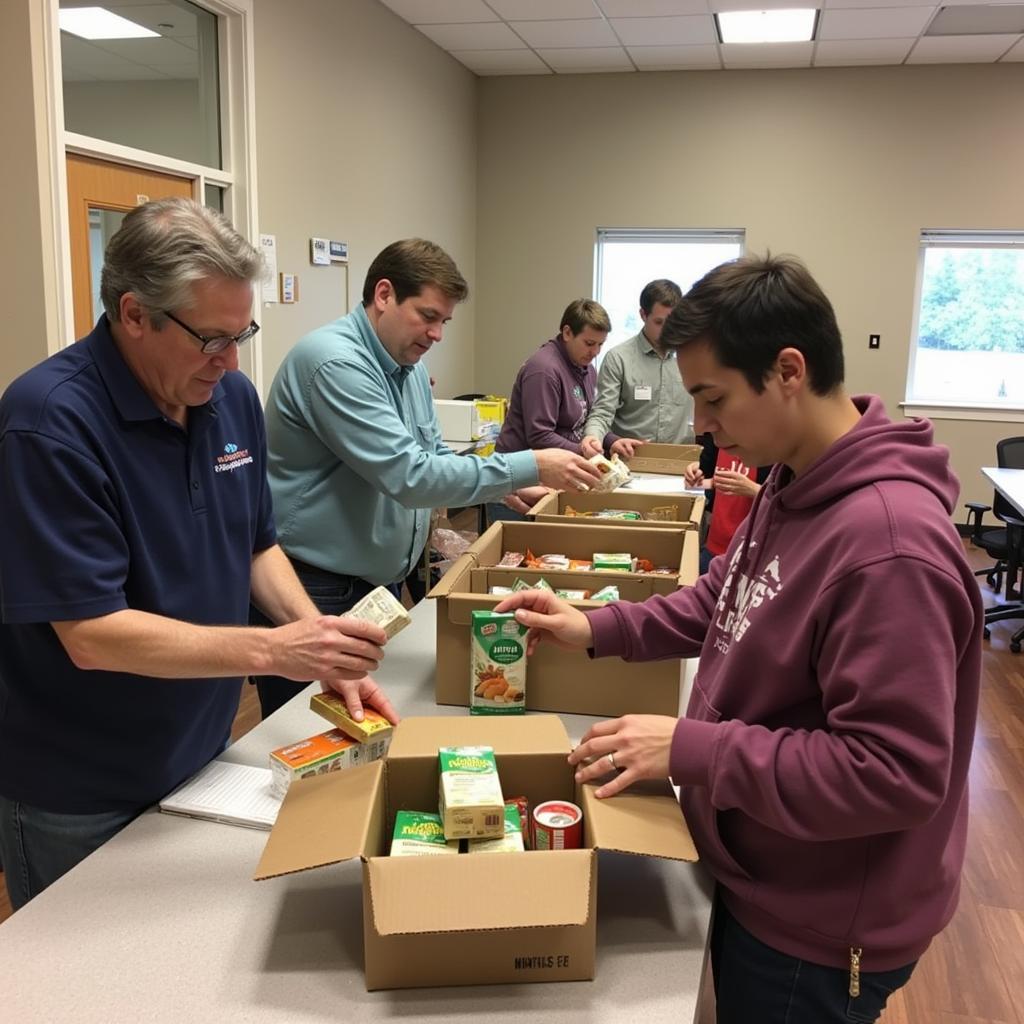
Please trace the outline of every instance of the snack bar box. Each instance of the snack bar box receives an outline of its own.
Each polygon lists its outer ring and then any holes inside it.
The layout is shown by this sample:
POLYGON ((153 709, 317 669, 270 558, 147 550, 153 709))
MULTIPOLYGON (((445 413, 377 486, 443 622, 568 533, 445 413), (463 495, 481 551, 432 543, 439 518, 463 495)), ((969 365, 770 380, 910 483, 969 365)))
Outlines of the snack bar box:
MULTIPOLYGON (((542 577, 556 588, 579 588, 596 591, 610 584, 618 586, 621 600, 640 601, 655 594, 668 594, 697 582, 699 542, 696 530, 628 529, 616 525, 580 526, 567 521, 558 523, 500 522, 493 524, 451 567, 428 596, 437 601, 435 699, 438 704, 468 705, 470 692, 470 643, 471 613, 475 610, 491 610, 504 598, 488 593, 493 585, 511 587, 517 578, 533 583, 542 577), (671 575, 613 572, 567 572, 495 567, 505 551, 525 552, 528 547, 534 554, 561 553, 569 557, 589 559, 594 552, 626 552, 651 559, 657 565, 670 564, 679 569, 671 575)), ((677 659, 629 664, 618 658, 589 659, 584 652, 566 650, 551 644, 541 644, 527 662, 526 709, 531 710, 610 716, 632 713, 679 715, 681 664, 677 659)), ((597 602, 570 602, 582 610, 601 607, 597 602)))
POLYGON ((528 513, 537 522, 605 526, 611 525, 640 528, 699 529, 706 499, 695 494, 659 494, 633 493, 628 490, 617 490, 612 492, 574 493, 565 491, 548 493, 528 513), (599 518, 592 516, 571 516, 566 514, 567 505, 579 512, 596 512, 606 509, 618 509, 635 511, 643 515, 652 509, 675 505, 676 512, 673 520, 626 520, 599 518))
POLYGON ((566 759, 572 747, 561 721, 553 715, 502 719, 408 718, 398 725, 386 760, 339 773, 298 780, 290 787, 254 877, 259 881, 357 858, 362 861, 364 957, 367 990, 383 989, 593 979, 595 971, 598 849, 684 861, 698 858, 670 785, 597 802, 591 786, 577 787, 566 759), (583 809, 584 846, 576 850, 497 853, 486 856, 388 857, 388 851, 397 809, 435 809, 438 795, 438 747, 448 745, 492 745, 505 794, 525 795, 532 805, 550 799, 573 800, 583 809))

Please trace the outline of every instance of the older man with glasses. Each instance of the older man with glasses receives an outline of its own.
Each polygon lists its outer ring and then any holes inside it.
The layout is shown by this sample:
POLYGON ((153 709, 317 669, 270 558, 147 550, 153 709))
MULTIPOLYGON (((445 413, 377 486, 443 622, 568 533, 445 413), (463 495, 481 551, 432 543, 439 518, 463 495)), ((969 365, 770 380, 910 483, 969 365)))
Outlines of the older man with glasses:
POLYGON ((13 906, 21 906, 220 752, 228 742, 243 675, 271 672, 295 680, 319 679, 342 694, 358 718, 365 701, 395 720, 394 708, 368 675, 382 658, 383 631, 366 623, 318 613, 277 544, 266 475, 265 428, 258 395, 238 368, 238 349, 260 330, 252 320, 253 284, 262 271, 260 255, 223 217, 189 200, 160 200, 133 209, 107 248, 102 276, 103 314, 91 334, 25 373, 0 398, 0 729, 0 850, 13 906), (248 627, 250 596, 273 624, 271 628, 248 627))

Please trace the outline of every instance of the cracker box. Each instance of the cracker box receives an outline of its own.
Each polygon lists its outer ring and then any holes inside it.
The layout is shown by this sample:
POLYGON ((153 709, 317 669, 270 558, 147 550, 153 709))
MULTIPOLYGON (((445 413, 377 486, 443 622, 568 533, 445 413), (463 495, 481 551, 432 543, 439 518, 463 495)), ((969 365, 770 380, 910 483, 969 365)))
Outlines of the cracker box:
POLYGON ((474 610, 472 617, 470 648, 471 672, 469 702, 470 714, 491 715, 521 714, 525 712, 527 658, 526 653, 527 627, 517 622, 514 615, 474 610))
POLYGON ((315 694, 310 698, 310 708, 352 738, 360 742, 383 739, 390 736, 393 730, 392 724, 381 714, 370 707, 364 706, 364 719, 359 722, 352 718, 342 697, 334 692, 315 694))
POLYGON ((412 620, 405 608, 386 587, 381 586, 376 588, 357 602, 346 615, 381 627, 389 640, 403 629, 410 625, 412 620))
POLYGON ((434 813, 401 810, 397 812, 390 851, 390 857, 447 854, 459 854, 459 840, 446 840, 440 816, 434 813))
POLYGON ((472 839, 468 841, 467 853, 501 853, 524 852, 526 848, 524 842, 523 827, 519 810, 515 805, 505 803, 504 834, 501 838, 483 839, 472 839))
POLYGON ((493 750, 490 746, 467 746, 463 747, 441 747, 438 752, 440 769, 439 786, 439 811, 446 839, 503 837, 505 806, 493 750))

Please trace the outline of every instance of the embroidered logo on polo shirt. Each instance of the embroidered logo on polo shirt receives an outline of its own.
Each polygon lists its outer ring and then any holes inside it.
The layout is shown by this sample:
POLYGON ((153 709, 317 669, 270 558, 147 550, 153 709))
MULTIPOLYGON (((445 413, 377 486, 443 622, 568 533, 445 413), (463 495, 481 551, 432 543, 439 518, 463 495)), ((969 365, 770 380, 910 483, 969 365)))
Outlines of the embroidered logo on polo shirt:
POLYGON ((240 448, 237 444, 228 442, 223 448, 224 454, 217 457, 214 469, 216 473, 231 472, 242 467, 253 463, 253 458, 250 454, 248 449, 240 448))

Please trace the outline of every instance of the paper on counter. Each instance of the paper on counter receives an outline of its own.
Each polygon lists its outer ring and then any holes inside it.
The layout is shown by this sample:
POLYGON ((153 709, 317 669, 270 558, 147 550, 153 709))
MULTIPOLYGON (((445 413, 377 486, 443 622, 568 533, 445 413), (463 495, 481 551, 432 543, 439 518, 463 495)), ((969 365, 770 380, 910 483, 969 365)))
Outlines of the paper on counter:
POLYGON ((249 827, 269 830, 276 820, 283 798, 272 791, 272 773, 269 769, 214 760, 158 804, 160 810, 169 813, 249 827))

